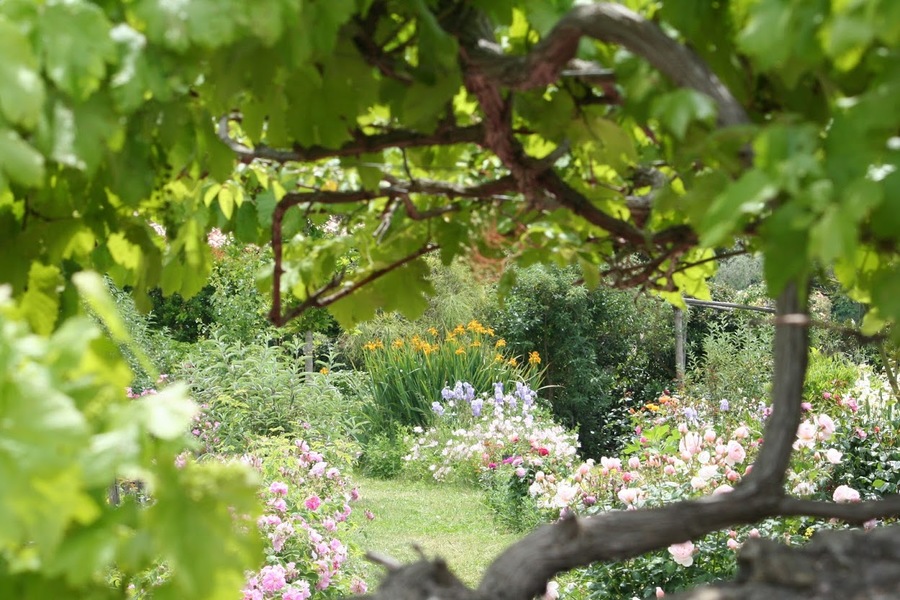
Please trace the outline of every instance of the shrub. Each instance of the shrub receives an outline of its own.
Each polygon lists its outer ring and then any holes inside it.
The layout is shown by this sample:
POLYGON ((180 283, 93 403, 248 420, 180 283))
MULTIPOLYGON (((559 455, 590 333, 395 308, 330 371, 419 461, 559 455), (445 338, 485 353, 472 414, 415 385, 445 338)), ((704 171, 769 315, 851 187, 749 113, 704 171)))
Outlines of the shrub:
POLYGON ((767 397, 772 369, 771 343, 772 337, 771 327, 766 328, 743 326, 734 330, 728 330, 724 324, 711 322, 709 331, 703 339, 703 357, 695 360, 688 378, 688 384, 695 392, 708 398, 717 400, 725 398, 758 400, 767 397))
POLYGON ((649 401, 670 385, 674 377, 674 343, 671 309, 663 303, 649 299, 636 299, 633 294, 601 288, 591 291, 576 283, 578 270, 535 266, 508 274, 515 277, 515 284, 506 295, 503 305, 489 317, 515 353, 536 347, 545 361, 544 395, 549 400, 555 417, 568 427, 577 428, 583 451, 588 457, 616 451, 627 421, 625 411, 630 403, 649 401))
POLYGON ((395 434, 377 433, 369 437, 359 458, 358 465, 365 474, 382 479, 389 479, 398 476, 404 468, 404 457, 409 450, 404 439, 403 428, 395 434))
POLYGON ((335 373, 305 373, 298 349, 294 345, 271 346, 260 344, 229 343, 217 338, 199 342, 175 375, 189 383, 194 397, 201 405, 204 415, 197 435, 212 443, 211 451, 243 452, 253 436, 284 435, 302 435, 310 425, 317 431, 330 432, 333 437, 351 436, 358 429, 359 398, 345 397, 331 381, 343 379, 345 384, 348 378, 337 377, 335 373))
POLYGON ((541 358, 535 351, 523 356, 511 356, 505 353, 505 340, 496 338, 493 330, 473 320, 466 326, 460 325, 442 334, 434 327, 410 338, 398 338, 386 344, 380 340, 372 340, 365 345, 365 367, 372 380, 373 401, 365 406, 365 415, 368 421, 369 434, 393 434, 398 426, 422 426, 428 424, 432 417, 431 405, 438 391, 450 382, 467 381, 481 389, 487 389, 495 383, 522 380, 535 385, 539 379, 541 358))

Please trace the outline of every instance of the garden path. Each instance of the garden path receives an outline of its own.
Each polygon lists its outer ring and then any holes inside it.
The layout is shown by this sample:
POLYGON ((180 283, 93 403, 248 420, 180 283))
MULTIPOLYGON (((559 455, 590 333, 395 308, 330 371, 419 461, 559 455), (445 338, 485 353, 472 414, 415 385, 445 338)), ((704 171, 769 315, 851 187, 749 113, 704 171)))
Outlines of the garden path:
MULTIPOLYGON (((358 526, 356 542, 365 550, 387 555, 402 562, 415 561, 418 556, 411 545, 418 544, 429 558, 437 555, 445 558, 459 578, 468 585, 476 585, 487 567, 499 553, 521 536, 505 530, 495 523, 489 509, 484 503, 483 492, 473 487, 397 480, 382 480, 356 476, 355 480, 362 495, 351 518, 358 526), (371 520, 366 520, 365 511, 371 511, 376 517, 371 520)), ((368 564, 366 580, 374 584, 381 575, 381 567, 368 564)))

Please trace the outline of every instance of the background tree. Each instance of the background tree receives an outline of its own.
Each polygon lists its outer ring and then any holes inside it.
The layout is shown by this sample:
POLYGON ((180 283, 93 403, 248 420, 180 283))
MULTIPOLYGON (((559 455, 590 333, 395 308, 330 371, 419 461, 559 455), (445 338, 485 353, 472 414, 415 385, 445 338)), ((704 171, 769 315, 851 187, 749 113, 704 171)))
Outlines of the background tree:
MULTIPOLYGON (((4 316, 50 338, 50 350, 70 343, 81 294, 108 316, 90 268, 132 288, 141 307, 152 288, 188 297, 201 290, 213 265, 205 234, 216 225, 244 242, 272 242, 272 321, 282 325, 308 308, 327 307, 344 326, 367 319, 379 308, 415 315, 426 309, 426 254, 438 253, 445 264, 460 255, 476 262, 579 264, 586 285, 640 286, 677 302, 682 292, 704 297, 715 249, 746 237, 747 247, 762 254, 768 292, 780 298, 774 358, 773 413, 756 469, 732 495, 568 523, 532 534, 497 560, 475 594, 483 598, 529 598, 556 572, 587 562, 622 558, 736 523, 774 515, 807 514, 858 522, 897 511, 897 500, 848 506, 804 502, 783 495, 783 476, 799 417, 807 348, 806 281, 816 267, 832 267, 843 287, 870 307, 862 331, 872 335, 900 316, 897 185, 900 3, 797 0, 596 3, 457 0, 333 0, 47 1, 8 0, 0 4, 0 280, 8 283, 14 303, 4 316), (321 238, 305 235, 307 218, 341 223, 337 235, 321 238), (165 226, 165 238, 155 235, 151 221, 165 226)), ((34 593, 53 576, 84 587, 82 564, 64 562, 60 553, 109 561, 110 551, 78 552, 77 528, 113 527, 119 516, 96 500, 112 474, 140 466, 169 483, 160 490, 195 490, 161 497, 148 523, 132 523, 132 532, 147 531, 176 567, 171 589, 192 596, 224 590, 241 563, 238 547, 219 544, 223 521, 208 521, 226 495, 200 492, 239 481, 220 473, 201 481, 165 468, 170 458, 91 443, 119 420, 103 417, 72 389, 49 405, 20 384, 4 403, 3 438, 31 440, 15 452, 4 446, 0 480, 30 482, 2 492, 2 584, 34 593), (70 415, 69 451, 48 457, 43 441, 58 440, 61 420, 23 421, 23 414, 62 414, 70 415), (210 525, 206 550, 177 543, 186 513, 210 525), (64 474, 66 487, 84 501, 60 513, 40 490, 58 487, 64 474), (236 552, 194 567, 186 559, 216 554, 224 546, 236 552), (59 517, 39 524, 29 520, 25 505, 59 517), (38 558, 23 564, 26 546, 38 538, 38 558), (199 584, 201 572, 217 585, 211 592, 199 584), (81 472, 83 463, 104 468, 81 472)), ((423 563, 387 581, 385 597, 398 585, 427 594, 452 581, 440 563, 423 563)), ((58 361, 52 351, 21 360, 69 381, 84 363, 58 361)), ((149 412, 141 448, 172 436, 149 412)), ((9 333, 7 348, 33 348, 26 333, 9 333)), ((14 375, 22 362, 8 362, 5 373, 14 375)))

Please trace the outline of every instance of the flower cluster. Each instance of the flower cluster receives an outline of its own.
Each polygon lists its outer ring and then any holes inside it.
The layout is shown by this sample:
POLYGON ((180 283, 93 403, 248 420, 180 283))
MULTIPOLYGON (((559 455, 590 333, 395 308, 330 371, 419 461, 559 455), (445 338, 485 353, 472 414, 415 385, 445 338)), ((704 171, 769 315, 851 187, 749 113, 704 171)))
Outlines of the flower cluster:
POLYGON ((494 383, 492 396, 485 393, 477 394, 473 386, 466 382, 457 382, 453 388, 444 388, 441 393, 442 401, 433 402, 433 411, 441 417, 435 426, 427 430, 415 428, 410 451, 405 459, 409 465, 426 466, 434 479, 441 481, 452 477, 473 480, 486 471, 509 469, 516 478, 548 477, 555 479, 568 473, 575 461, 577 449, 577 437, 554 422, 536 403, 537 393, 526 384, 518 382, 508 392, 502 383, 494 383))
POLYGON ((261 447, 258 451, 241 459, 261 472, 267 484, 261 495, 267 509, 257 524, 267 541, 267 564, 257 572, 249 574, 243 593, 244 600, 305 600, 321 592, 331 594, 364 593, 367 587, 365 582, 348 571, 349 548, 340 537, 345 533, 347 521, 352 512, 351 504, 359 498, 359 491, 350 484, 338 467, 332 465, 323 453, 312 449, 306 440, 296 440, 292 445, 278 444, 261 447))
MULTIPOLYGON (((529 489, 539 506, 560 507, 585 514, 614 510, 631 510, 644 506, 653 506, 703 495, 728 493, 751 470, 762 441, 762 430, 771 408, 764 405, 685 398, 667 394, 633 412, 634 435, 621 456, 586 461, 564 479, 536 482, 529 489)), ((843 393, 824 392, 803 402, 804 415, 796 434, 793 459, 787 474, 787 488, 795 495, 837 502, 857 502, 872 493, 855 489, 845 470, 848 441, 863 441, 867 435, 861 416, 871 402, 884 409, 883 394, 878 393, 879 382, 863 377, 855 387, 843 393)), ((801 543, 818 529, 840 525, 809 519, 790 520, 767 520, 753 528, 743 527, 676 544, 650 558, 634 559, 642 563, 622 566, 623 572, 613 572, 617 567, 594 567, 592 577, 638 579, 629 573, 642 572, 641 595, 681 585, 695 577, 703 581, 715 573, 727 574, 734 567, 734 555, 747 537, 774 536, 787 543, 801 543), (656 568, 671 560, 678 568, 656 568)))

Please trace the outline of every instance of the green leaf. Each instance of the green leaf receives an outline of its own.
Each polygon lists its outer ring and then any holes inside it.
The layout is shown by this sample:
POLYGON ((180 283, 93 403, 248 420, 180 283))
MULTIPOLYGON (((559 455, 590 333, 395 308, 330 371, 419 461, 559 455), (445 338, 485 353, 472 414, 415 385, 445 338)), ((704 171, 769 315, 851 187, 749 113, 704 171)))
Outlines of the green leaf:
POLYGON ((429 269, 423 260, 415 260, 392 271, 357 291, 329 306, 329 311, 343 327, 350 329, 358 323, 372 318, 378 310, 397 311, 411 320, 421 316, 428 307, 427 294, 432 293, 433 289, 427 277, 429 269), (405 290, 402 294, 396 290, 405 290))
POLYGON ((455 39, 446 32, 442 28, 424 0, 414 0, 414 7, 419 16, 417 26, 419 38, 417 74, 422 82, 432 85, 449 72, 454 70, 457 53, 457 44, 455 39))
POLYGON ((701 235, 701 246, 712 247, 722 242, 735 232, 738 224, 749 215, 761 213, 767 201, 775 197, 779 189, 764 172, 753 168, 725 190, 711 205, 700 225, 701 235))
POLYGON ((142 105, 153 92, 163 92, 166 85, 165 79, 159 65, 149 63, 146 53, 147 40, 145 36, 128 25, 121 23, 112 28, 110 35, 116 45, 119 58, 118 67, 112 75, 110 82, 111 95, 118 109, 125 113, 130 113, 142 105))
POLYGON ((841 14, 836 14, 833 19, 823 30, 822 34, 827 55, 834 59, 838 69, 849 70, 856 66, 863 55, 866 48, 875 36, 875 23, 860 16, 841 14))
POLYGON ((50 131, 42 133, 40 147, 48 156, 57 162, 67 166, 92 173, 107 157, 110 144, 121 132, 121 123, 114 111, 109 97, 104 93, 99 93, 82 103, 71 105, 60 101, 54 104, 50 131))
POLYGON ((314 47, 322 56, 332 52, 337 42, 340 29, 353 15, 354 9, 354 0, 329 0, 306 4, 305 8, 309 8, 313 13, 309 18, 309 23, 316 23, 309 33, 314 43, 314 47))
POLYGON ((257 219, 257 210, 251 202, 244 202, 238 210, 235 223, 234 232, 237 240, 244 243, 255 243, 259 241, 257 219))
POLYGON ((101 276, 94 272, 88 271, 82 271, 72 276, 72 280, 82 298, 104 325, 112 338, 118 342, 127 346, 137 359, 146 372, 155 376, 156 369, 145 352, 130 334, 120 314, 105 282, 101 276))
POLYGON ((607 165, 618 172, 622 172, 637 159, 637 153, 632 136, 616 123, 601 116, 599 112, 586 109, 583 112, 583 119, 572 121, 567 131, 568 136, 576 145, 575 152, 585 163, 585 169, 591 169, 594 163, 599 166, 607 165))
POLYGON ((883 188, 883 198, 877 207, 873 209, 870 221, 871 227, 874 233, 883 239, 892 239, 900 229, 900 170, 895 170, 881 181, 883 188))
POLYGON ((223 464, 210 461, 202 464, 189 464, 179 471, 172 466, 159 470, 160 480, 154 494, 155 502, 144 512, 155 549, 171 567, 173 576, 165 593, 172 598, 190 598, 200 600, 227 600, 244 585, 244 570, 258 567, 262 560, 260 537, 252 526, 261 509, 256 499, 257 479, 249 468, 235 463, 223 464), (250 519, 245 523, 234 515, 247 515, 250 519))
POLYGON ((257 213, 258 223, 261 228, 270 229, 272 225, 272 218, 277 201, 273 189, 267 189, 256 196, 255 200, 257 213))
POLYGON ((15 26, 0 15, 0 80, 0 112, 12 125, 18 125, 31 130, 36 124, 41 114, 45 95, 43 82, 38 71, 37 61, 28 40, 15 26))
POLYGON ((189 399, 187 385, 180 382, 169 386, 157 394, 143 397, 135 401, 142 409, 145 415, 145 425, 151 434, 161 439, 172 440, 184 435, 188 430, 191 420, 197 411, 196 405, 189 399))
POLYGON ((658 119, 679 140, 683 139, 690 124, 695 121, 699 121, 709 124, 714 124, 717 112, 715 102, 707 96, 696 91, 688 89, 681 89, 665 94, 657 98, 651 106, 651 117, 658 119))
POLYGON ((59 309, 59 296, 63 282, 59 268, 51 265, 44 265, 38 262, 32 262, 28 278, 28 287, 20 302, 20 308, 23 315, 36 333, 43 335, 49 335, 55 327, 59 309))
POLYGON ((775 211, 766 221, 762 228, 763 239, 764 270, 770 295, 777 296, 788 282, 803 276, 809 267, 808 252, 808 236, 810 216, 802 207, 795 204, 788 204, 775 211))
POLYGON ((427 132, 433 131, 439 120, 446 112, 447 105, 458 92, 461 82, 458 72, 453 72, 441 77, 432 85, 421 83, 415 83, 406 88, 398 114, 410 127, 427 132))
POLYGON ((234 193, 230 186, 226 185, 222 186, 218 194, 218 203, 221 210, 226 219, 230 219, 233 213, 235 201, 234 193))
POLYGON ((106 65, 116 59, 116 49, 110 33, 111 26, 102 10, 96 5, 80 0, 56 1, 47 2, 38 26, 45 67, 48 77, 62 90, 77 100, 84 100, 97 90, 106 74, 106 65))
POLYGON ((44 157, 21 138, 17 132, 0 127, 0 192, 2 192, 9 181, 15 182, 28 187, 40 187, 44 182, 44 157))

